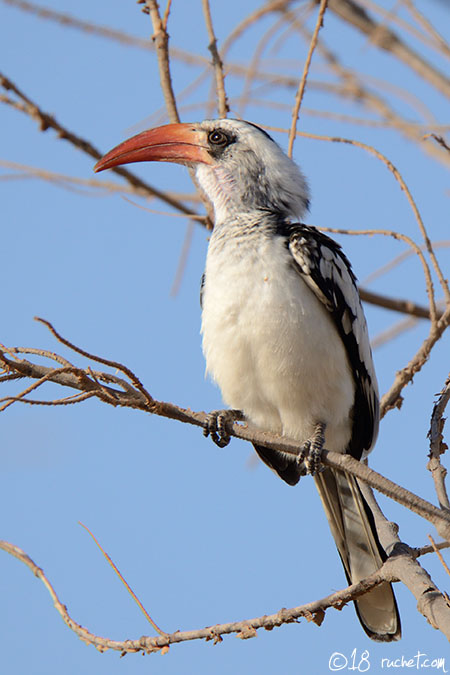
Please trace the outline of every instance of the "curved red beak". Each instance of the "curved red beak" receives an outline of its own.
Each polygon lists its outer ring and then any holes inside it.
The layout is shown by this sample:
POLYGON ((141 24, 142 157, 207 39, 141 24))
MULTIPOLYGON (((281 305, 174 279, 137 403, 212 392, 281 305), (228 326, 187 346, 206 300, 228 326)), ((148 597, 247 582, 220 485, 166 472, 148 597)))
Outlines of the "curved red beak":
POLYGON ((212 164, 213 161, 207 150, 205 133, 194 124, 184 123, 166 125, 145 131, 125 141, 114 148, 98 161, 94 168, 95 172, 130 163, 146 161, 166 161, 184 164, 193 164, 197 163, 212 164))

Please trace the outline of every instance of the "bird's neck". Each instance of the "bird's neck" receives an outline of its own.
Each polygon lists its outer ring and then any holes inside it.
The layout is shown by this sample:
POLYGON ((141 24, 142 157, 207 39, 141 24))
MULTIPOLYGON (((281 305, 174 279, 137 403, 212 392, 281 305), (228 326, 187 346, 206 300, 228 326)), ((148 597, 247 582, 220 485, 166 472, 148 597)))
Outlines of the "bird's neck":
POLYGON ((271 199, 258 183, 249 184, 244 180, 240 180, 234 175, 229 173, 221 167, 207 168, 200 166, 197 170, 197 177, 201 186, 213 205, 215 214, 215 228, 233 222, 258 222, 270 220, 285 220, 288 216, 288 211, 285 204, 278 204, 275 198, 271 199))

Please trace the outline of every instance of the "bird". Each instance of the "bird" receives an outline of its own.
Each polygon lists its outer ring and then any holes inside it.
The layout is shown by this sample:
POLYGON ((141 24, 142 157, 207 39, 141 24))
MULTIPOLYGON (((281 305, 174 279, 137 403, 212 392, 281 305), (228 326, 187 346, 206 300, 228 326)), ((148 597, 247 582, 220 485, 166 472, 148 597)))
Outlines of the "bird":
MULTIPOLYGON (((376 442, 379 423, 379 395, 366 322, 353 269, 339 244, 316 228, 302 223, 311 201, 307 182, 299 167, 265 130, 250 122, 234 119, 220 119, 191 123, 174 123, 147 130, 119 144, 97 162, 95 172, 126 164, 149 161, 174 162, 191 168, 214 210, 214 226, 209 243, 201 290, 203 350, 208 373, 219 387, 228 409, 209 413, 204 429, 221 448, 229 442, 229 423, 242 419, 259 428, 297 441, 301 450, 298 458, 254 443, 258 456, 289 485, 295 485, 306 472, 313 475, 349 584, 358 582, 379 569, 387 556, 379 541, 373 516, 356 478, 346 472, 322 465, 319 458, 323 447, 364 461, 376 442)), ((387 643, 401 638, 400 618, 392 585, 384 582, 354 600, 358 618, 368 637, 387 643)))

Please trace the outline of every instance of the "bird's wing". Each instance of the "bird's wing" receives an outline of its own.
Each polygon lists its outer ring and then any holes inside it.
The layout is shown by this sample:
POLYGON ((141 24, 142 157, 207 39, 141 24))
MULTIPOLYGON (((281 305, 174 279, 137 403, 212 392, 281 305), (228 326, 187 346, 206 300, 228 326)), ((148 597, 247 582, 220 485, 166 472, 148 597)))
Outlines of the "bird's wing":
POLYGON ((372 358, 366 322, 355 278, 348 260, 337 243, 314 228, 304 225, 296 224, 289 227, 288 247, 293 259, 294 267, 306 284, 329 312, 345 347, 355 382, 355 400, 352 414, 353 422, 352 435, 348 449, 348 453, 360 460, 363 453, 369 452, 377 437, 379 418, 379 404, 377 383, 372 358))

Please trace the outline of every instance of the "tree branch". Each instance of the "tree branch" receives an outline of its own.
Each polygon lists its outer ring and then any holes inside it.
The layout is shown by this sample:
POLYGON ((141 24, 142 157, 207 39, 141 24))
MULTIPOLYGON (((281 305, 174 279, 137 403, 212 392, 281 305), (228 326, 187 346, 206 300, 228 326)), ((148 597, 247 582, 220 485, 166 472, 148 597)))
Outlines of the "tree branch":
POLYGON ((287 153, 289 157, 292 157, 294 143, 296 136, 298 115, 303 98, 310 65, 315 48, 317 44, 318 36, 320 28, 323 26, 323 21, 329 0, 320 0, 320 5, 315 28, 312 35, 308 52, 304 67, 303 73, 299 84, 292 113, 292 120, 288 143, 288 149, 287 153))
POLYGON ((154 32, 152 38, 155 45, 159 70, 161 88, 163 93, 168 115, 171 122, 176 123, 180 121, 170 71, 168 47, 169 37, 166 26, 160 17, 158 5, 156 0, 146 0, 145 4, 148 9, 152 22, 154 32))
POLYGON ((325 613, 328 608, 342 609, 347 603, 362 595, 383 582, 401 581, 407 585, 418 600, 418 608, 433 627, 440 630, 450 640, 450 608, 445 598, 435 585, 427 573, 415 560, 414 552, 403 544, 401 550, 387 560, 379 570, 361 581, 316 601, 311 602, 289 609, 280 609, 277 613, 229 623, 216 624, 205 628, 185 631, 178 631, 156 637, 143 636, 137 639, 113 640, 95 635, 72 619, 66 607, 60 600, 55 590, 42 569, 20 548, 8 542, 0 540, 0 548, 15 557, 29 567, 36 577, 42 581, 49 592, 55 607, 68 627, 72 630, 86 643, 95 646, 99 651, 103 652, 109 649, 119 651, 123 654, 141 652, 148 654, 166 648, 172 644, 201 639, 217 643, 222 641, 222 636, 236 633, 238 638, 245 639, 255 637, 259 628, 270 630, 288 623, 298 623, 302 617, 320 626, 325 618, 325 613))
MULTIPOLYGON (((0 86, 9 91, 12 91, 23 103, 20 109, 38 123, 40 131, 45 131, 50 128, 56 131, 59 138, 66 140, 70 143, 90 156, 97 160, 102 157, 102 153, 95 148, 90 142, 75 134, 62 125, 51 115, 45 112, 34 102, 29 98, 9 79, 0 72, 0 86)), ((187 207, 181 202, 171 197, 166 193, 157 189, 139 178, 131 172, 121 167, 116 167, 111 170, 125 179, 133 186, 145 192, 146 194, 159 199, 187 215, 198 215, 187 207)))
POLYGON ((442 509, 445 509, 450 512, 450 503, 445 483, 445 479, 447 474, 447 469, 441 465, 440 457, 448 448, 443 439, 443 432, 445 423, 444 412, 450 398, 450 375, 449 375, 436 403, 433 408, 428 436, 430 440, 430 446, 429 461, 426 467, 432 474, 439 503, 442 509))
POLYGON ((445 96, 450 99, 450 79, 435 68, 401 40, 394 32, 385 26, 382 26, 371 18, 365 10, 354 0, 330 0, 329 6, 332 11, 345 21, 369 37, 377 47, 390 52, 422 78, 428 82, 445 96))
MULTIPOLYGON (((49 381, 94 395, 105 403, 138 409, 172 419, 202 427, 208 416, 204 413, 181 408, 173 404, 154 399, 133 372, 121 363, 93 355, 62 337, 49 322, 40 319, 49 329, 57 340, 80 355, 108 366, 123 373, 131 382, 128 382, 114 375, 80 368, 66 361, 64 367, 55 369, 35 364, 25 359, 17 359, 16 354, 29 352, 26 348, 0 349, 0 363, 8 374, 16 374, 39 380, 38 387, 49 381), (107 385, 116 384, 120 389, 107 385), (7 352, 12 358, 6 357, 7 352)), ((450 514, 440 509, 374 471, 365 464, 356 460, 350 456, 325 450, 322 454, 323 464, 348 472, 372 487, 405 506, 434 525, 442 538, 450 540, 450 514)), ((296 462, 301 449, 296 441, 260 430, 247 424, 243 425, 236 422, 229 429, 229 433, 237 438, 280 451, 296 462)), ((61 359, 55 353, 40 350, 42 355, 53 360, 61 359)), ((28 386, 19 396, 5 397, 13 403, 31 390, 28 386)))
POLYGON ((229 108, 225 89, 223 63, 217 48, 217 40, 215 36, 210 9, 209 0, 202 0, 202 4, 209 40, 210 40, 208 48, 212 56, 212 62, 215 74, 217 98, 217 105, 218 113, 220 118, 226 118, 229 108))

